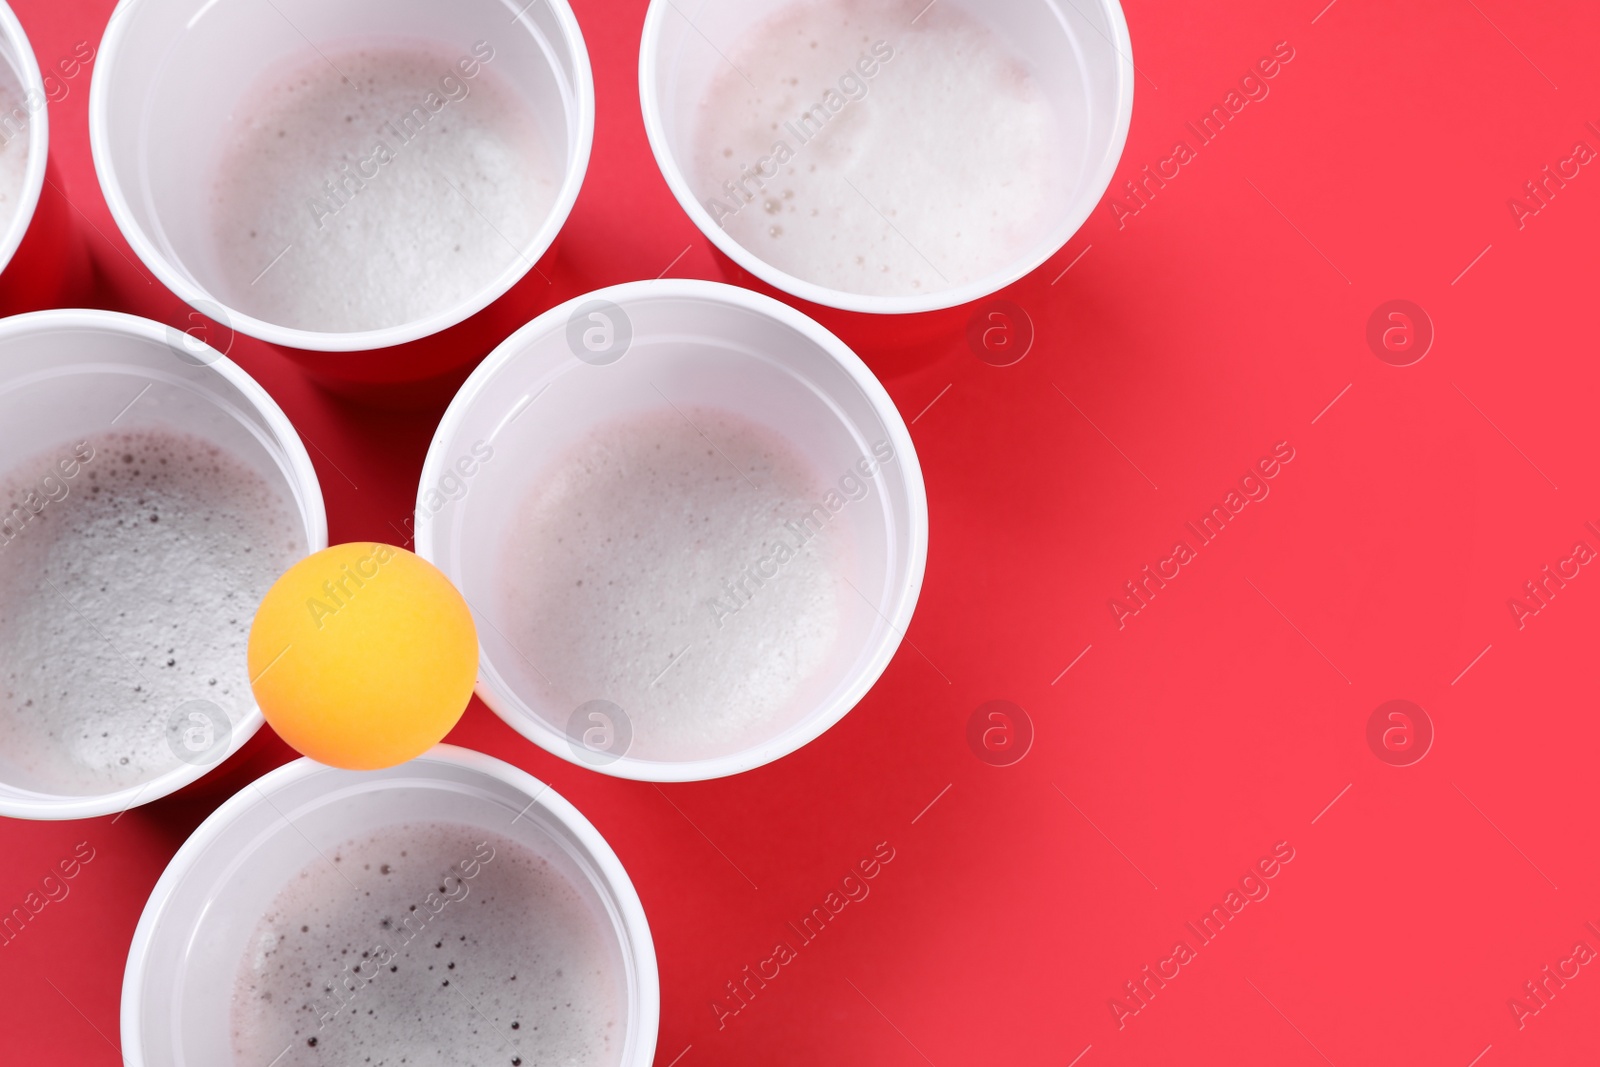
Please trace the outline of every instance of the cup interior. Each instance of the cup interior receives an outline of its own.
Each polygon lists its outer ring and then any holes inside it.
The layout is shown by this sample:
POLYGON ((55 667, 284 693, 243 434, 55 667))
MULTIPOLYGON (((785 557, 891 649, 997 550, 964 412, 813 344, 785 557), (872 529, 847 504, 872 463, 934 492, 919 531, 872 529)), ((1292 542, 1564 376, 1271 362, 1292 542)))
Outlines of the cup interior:
POLYGON ((604 929, 614 931, 608 964, 623 979, 626 1019, 619 1064, 626 1067, 648 1064, 654 1049, 659 998, 653 949, 638 898, 615 856, 587 820, 549 788, 498 760, 442 745, 415 761, 378 772, 347 772, 300 760, 272 773, 225 804, 191 838, 158 883, 139 925, 124 984, 123 1041, 129 1064, 210 1067, 235 1063, 231 1026, 234 985, 252 933, 281 890, 304 868, 327 861, 341 843, 382 828, 416 822, 457 822, 510 838, 542 856, 573 886, 604 929))
MULTIPOLYGON (((215 351, 196 345, 193 338, 155 323, 97 312, 48 312, 11 319, 0 337, 0 455, 18 462, 38 452, 43 442, 104 440, 110 434, 144 430, 175 431, 213 444, 271 485, 281 487, 298 512, 306 554, 326 545, 326 522, 320 490, 307 454, 286 418, 261 388, 215 351)), ((197 766, 185 763, 136 787, 89 796, 49 791, 18 772, 7 753, 0 753, 0 812, 28 817, 65 818, 101 814, 159 798, 200 776, 216 759, 197 766)), ((229 752, 245 742, 262 723, 260 712, 252 703, 242 721, 234 721, 229 752)), ((38 531, 24 528, 17 537, 38 536, 38 531)))
MULTIPOLYGON (((714 777, 769 761, 814 738, 850 709, 876 678, 897 645, 920 585, 925 544, 926 508, 919 466, 903 424, 882 388, 853 354, 814 323, 774 301, 732 287, 700 282, 645 282, 600 291, 552 310, 509 339, 469 380, 445 417, 425 465, 418 506, 418 550, 452 577, 474 610, 482 649, 479 693, 510 725, 557 754, 624 776, 668 780, 714 777), (519 534, 522 506, 530 492, 558 475, 560 462, 596 428, 642 414, 694 420, 705 410, 733 412, 786 440, 833 498, 826 529, 841 576, 837 637, 826 664, 762 733, 698 758, 653 758, 644 748, 591 754, 580 741, 586 717, 573 718, 578 705, 615 694, 565 691, 548 678, 550 662, 505 621, 507 557, 519 534), (583 332, 599 322, 599 314, 629 335, 623 350, 581 358, 583 332), (863 459, 876 471, 863 477, 863 459), (485 449, 493 459, 473 462, 485 449)), ((652 560, 650 567, 672 568, 682 561, 652 560)), ((763 545, 751 543, 750 558, 759 557, 763 545)))
MULTIPOLYGON (((570 11, 560 0, 526 6, 503 0, 276 0, 272 3, 218 3, 213 0, 125 0, 114 17, 96 70, 91 122, 103 187, 132 245, 165 282, 191 302, 215 304, 202 309, 257 337, 302 348, 337 350, 381 348, 435 332, 481 309, 522 277, 551 244, 574 199, 587 161, 592 125, 592 90, 587 58, 570 11), (522 243, 506 241, 509 266, 472 298, 422 319, 348 331, 305 329, 253 314, 252 286, 224 267, 212 209, 226 146, 264 81, 360 45, 426 46, 440 55, 438 75, 416 85, 416 105, 421 108, 447 75, 462 81, 452 65, 481 42, 494 50, 476 78, 493 78, 525 112, 537 130, 540 152, 557 157, 560 188, 544 223, 522 243)), ((346 180, 338 164, 358 160, 330 150, 326 167, 307 177, 306 204, 328 196, 320 179, 346 180)), ((418 219, 390 219, 395 227, 425 222, 428 205, 418 205, 418 219)), ((297 269, 291 252, 272 270, 297 269)), ((386 144, 401 145, 395 135, 384 133, 386 144)))
MULTIPOLYGON (((641 51, 641 88, 647 128, 657 160, 677 198, 703 232, 739 265, 781 290, 826 306, 869 312, 916 312, 954 306, 993 292, 1042 263, 1075 233, 1108 185, 1128 130, 1132 99, 1132 69, 1126 25, 1116 0, 940 0, 939 7, 958 10, 994 33, 1026 66, 1052 107, 1057 120, 1052 139, 1060 149, 1061 172, 1054 177, 1064 195, 1054 198, 1038 225, 1034 242, 989 276, 924 295, 869 296, 810 281, 767 262, 732 238, 706 206, 714 196, 738 206, 716 179, 740 179, 739 159, 728 160, 728 174, 696 174, 696 145, 703 103, 729 67, 740 42, 757 24, 794 5, 792 0, 707 0, 691 10, 670 0, 653 0, 641 51)), ((781 122, 793 114, 773 114, 773 136, 796 150, 796 166, 813 164, 822 151, 808 148, 781 122)), ((936 165, 936 160, 906 160, 902 180, 910 181, 918 167, 936 165)), ((869 82, 865 94, 846 107, 869 109, 876 105, 869 82)), ((830 86, 800 87, 807 103, 830 86)), ((829 36, 826 12, 817 16, 816 35, 829 36)), ((877 79, 893 78, 893 64, 885 64, 877 79)), ((753 69, 749 74, 759 82, 773 72, 753 69)), ((967 146, 951 143, 950 156, 957 157, 967 146)), ((937 124, 940 116, 928 111, 921 120, 937 124)), ((891 28, 883 39, 894 47, 897 35, 891 28)), ((923 4, 911 3, 907 10, 914 17, 923 4)), ((902 35, 911 33, 914 23, 908 17, 902 35)))

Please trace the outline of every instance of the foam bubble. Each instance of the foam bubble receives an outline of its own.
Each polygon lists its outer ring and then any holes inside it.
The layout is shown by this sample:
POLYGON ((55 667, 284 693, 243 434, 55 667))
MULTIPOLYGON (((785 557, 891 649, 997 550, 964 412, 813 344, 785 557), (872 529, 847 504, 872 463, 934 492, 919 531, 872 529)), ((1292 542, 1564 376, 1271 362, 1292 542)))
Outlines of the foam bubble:
POLYGON ((428 822, 390 826, 345 843, 299 872, 279 893, 252 933, 235 979, 232 1018, 235 1063, 284 1067, 332 1063, 450 1067, 457 1065, 616 1064, 623 1043, 620 962, 610 928, 584 894, 544 857, 519 842, 466 825, 428 822))
POLYGON ((0 236, 4 235, 16 216, 25 187, 25 176, 28 163, 28 127, 30 118, 21 82, 0 55, 0 236))
POLYGON ((812 512, 827 492, 791 443, 741 416, 709 408, 643 412, 600 427, 561 456, 537 479, 509 541, 503 613, 507 639, 535 666, 547 685, 548 714, 563 727, 572 708, 598 698, 619 705, 632 724, 634 758, 665 760, 703 758, 747 748, 802 716, 801 698, 836 650, 841 610, 837 563, 845 530, 812 512))
POLYGON ((286 488, 274 485, 213 444, 186 434, 143 430, 73 439, 15 465, 0 480, 0 759, 6 781, 45 792, 81 796, 134 786, 180 766, 168 727, 173 714, 192 700, 210 702, 236 724, 254 706, 246 662, 247 635, 259 600, 284 569, 306 552, 301 522, 286 488), (71 477, 63 476, 63 460, 77 467, 71 477))
POLYGON ((757 23, 737 40, 698 108, 693 176, 695 191, 732 238, 761 259, 801 279, 844 291, 872 295, 917 295, 954 288, 1001 269, 1034 246, 1056 207, 1067 198, 1060 117, 1021 57, 985 25, 948 4, 926 5, 926 0, 799 0, 757 23), (770 178, 748 181, 745 194, 724 187, 754 172, 763 158, 770 178), (773 150, 781 141, 794 156, 782 165, 773 150), (736 212, 728 216, 711 205, 713 200, 736 212))
POLYGON ((212 216, 224 295, 231 305, 271 323, 308 330, 346 332, 401 325, 458 305, 516 264, 554 205, 561 180, 561 153, 542 138, 527 105, 490 62, 432 44, 350 46, 307 55, 264 74, 233 121, 217 177, 212 216), (457 65, 463 58, 477 65, 473 78, 464 77, 457 65))

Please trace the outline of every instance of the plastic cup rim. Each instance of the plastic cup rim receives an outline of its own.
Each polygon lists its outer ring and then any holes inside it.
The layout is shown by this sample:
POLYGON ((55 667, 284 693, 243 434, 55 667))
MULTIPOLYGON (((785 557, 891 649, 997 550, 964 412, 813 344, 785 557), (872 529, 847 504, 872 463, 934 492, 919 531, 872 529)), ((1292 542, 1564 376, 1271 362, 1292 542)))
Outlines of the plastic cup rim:
POLYGON ((1134 84, 1131 35, 1119 0, 1094 0, 1110 21, 1112 34, 1110 45, 1117 52, 1118 86, 1115 120, 1108 148, 1092 178, 1084 183, 1070 210, 1035 251, 978 280, 925 295, 885 296, 855 293, 829 287, 797 277, 752 254, 724 231, 696 198, 668 142, 655 87, 663 22, 675 6, 671 0, 650 0, 640 47, 639 90, 646 134, 655 160, 673 195, 701 233, 741 268, 785 294, 825 307, 854 312, 891 315, 924 313, 962 306, 995 293, 1028 274, 1057 254, 1083 225, 1108 188, 1122 155, 1131 124, 1134 84))
POLYGON ((901 643, 918 600, 925 572, 929 527, 926 493, 919 461, 908 428, 889 395, 873 373, 846 344, 814 320, 772 297, 728 284, 694 279, 657 279, 625 283, 582 294, 538 316, 502 343, 476 368, 452 400, 433 437, 420 478, 416 505, 415 552, 449 574, 449 566, 438 559, 432 531, 437 518, 424 505, 424 497, 454 456, 450 449, 468 412, 501 370, 514 361, 534 339, 563 330, 572 309, 598 298, 623 306, 648 300, 693 300, 722 303, 777 320, 836 360, 868 397, 874 410, 883 421, 906 485, 908 547, 902 583, 894 590, 893 613, 885 613, 888 625, 872 656, 834 700, 818 706, 786 730, 751 747, 724 755, 684 761, 641 760, 626 755, 599 765, 575 758, 568 735, 503 699, 480 676, 476 693, 509 726, 547 751, 570 762, 619 778, 657 782, 701 781, 728 776, 768 764, 805 746, 842 720, 878 681, 901 643))
MULTIPOLYGON (((653 1056, 659 1029, 660 996, 658 968, 652 936, 641 899, 619 857, 593 823, 552 787, 512 764, 477 751, 440 743, 411 763, 440 762, 482 774, 527 794, 577 839, 588 852, 617 905, 626 932, 638 986, 639 1060, 622 1067, 646 1067, 653 1056)), ((141 1016, 144 1000, 142 973, 158 927, 177 885, 188 874, 201 852, 223 838, 238 816, 266 801, 260 799, 285 786, 322 774, 348 774, 301 756, 266 773, 219 805, 184 842, 162 872, 142 910, 127 957, 120 1000, 121 1043, 127 1067, 146 1067, 141 1016)))
POLYGON ((111 157, 108 113, 110 106, 108 83, 124 42, 125 30, 145 0, 118 0, 100 45, 90 86, 89 123, 91 150, 97 179, 118 228, 142 264, 166 286, 198 312, 210 316, 218 308, 228 317, 227 326, 264 342, 302 351, 329 353, 358 353, 384 349, 430 338, 477 315, 512 289, 530 273, 559 236, 579 195, 591 156, 596 106, 592 69, 580 25, 566 0, 547 0, 571 49, 576 80, 576 137, 559 195, 538 232, 514 262, 469 299, 410 323, 352 332, 328 332, 287 327, 252 316, 228 305, 194 282, 161 251, 135 217, 111 157))
MULTIPOLYGON (((202 765, 181 764, 141 784, 106 793, 82 795, 35 794, 29 797, 0 796, 0 817, 46 820, 84 819, 119 813, 164 797, 196 781, 218 767, 239 750, 262 726, 265 718, 255 702, 234 726, 229 748, 218 760, 202 765)), ((306 492, 308 526, 305 530, 312 553, 326 547, 328 539, 325 505, 313 464, 294 426, 272 397, 236 363, 219 353, 209 366, 242 393, 253 409, 262 416, 283 447, 294 479, 306 492)), ((77 329, 101 330, 166 345, 169 328, 155 321, 121 313, 94 309, 58 309, 26 313, 0 320, 0 342, 27 335, 77 329)))

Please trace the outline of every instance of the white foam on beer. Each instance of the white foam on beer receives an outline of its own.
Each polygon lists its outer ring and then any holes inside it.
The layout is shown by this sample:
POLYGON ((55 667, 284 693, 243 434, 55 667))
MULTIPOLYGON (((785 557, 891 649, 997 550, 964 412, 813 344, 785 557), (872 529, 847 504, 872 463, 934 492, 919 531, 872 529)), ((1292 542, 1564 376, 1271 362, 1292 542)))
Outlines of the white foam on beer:
POLYGON ((168 732, 172 715, 189 700, 210 701, 237 724, 254 704, 246 662, 247 637, 258 602, 282 571, 307 551, 302 525, 285 486, 272 484, 223 450, 192 436, 162 430, 96 434, 67 441, 12 466, 0 478, 0 661, 0 765, 6 782, 49 793, 85 796, 138 785, 180 765, 168 732), (62 476, 61 460, 91 455, 70 478, 62 476))
POLYGON ((758 22, 734 42, 698 109, 692 179, 694 191, 731 236, 754 255, 796 277, 845 292, 891 296, 923 295, 965 284, 1002 269, 1032 249, 1068 195, 1061 118, 1023 59, 984 24, 951 5, 915 0, 799 0, 758 22), (777 167, 774 145, 785 143, 794 156, 761 186, 752 178, 743 194, 726 189, 768 157, 767 174, 777 167), (815 107, 820 133, 800 125, 799 117, 815 107), (856 64, 863 60, 876 72, 866 78, 856 64))
POLYGON ((619 1062, 624 1035, 620 954, 611 928, 593 903, 546 858, 522 843, 463 824, 427 822, 388 826, 331 850, 295 875, 276 897, 253 931, 236 977, 231 1020, 236 1065, 286 1067, 338 1064, 421 1067, 568 1064, 598 1067, 619 1062))
POLYGON ((0 55, 0 239, 4 236, 16 216, 25 187, 25 179, 29 158, 29 128, 31 117, 21 83, 4 59, 0 55))
POLYGON ((546 220, 561 184, 563 154, 544 139, 528 106, 497 69, 468 51, 429 44, 374 44, 308 53, 264 75, 231 120, 211 208, 225 301, 256 317, 281 326, 327 332, 348 332, 402 325, 459 305, 513 266, 531 267, 522 252, 546 220), (477 73, 468 79, 457 64, 465 58, 477 73))
POLYGON ((538 673, 547 714, 563 729, 577 706, 598 698, 619 705, 632 727, 631 757, 655 760, 703 759, 747 748, 802 716, 801 695, 823 670, 836 648, 842 613, 837 563, 848 546, 846 523, 820 504, 828 492, 787 439, 735 413, 707 408, 668 408, 626 416, 592 431, 537 478, 510 538, 503 615, 505 636, 538 673))

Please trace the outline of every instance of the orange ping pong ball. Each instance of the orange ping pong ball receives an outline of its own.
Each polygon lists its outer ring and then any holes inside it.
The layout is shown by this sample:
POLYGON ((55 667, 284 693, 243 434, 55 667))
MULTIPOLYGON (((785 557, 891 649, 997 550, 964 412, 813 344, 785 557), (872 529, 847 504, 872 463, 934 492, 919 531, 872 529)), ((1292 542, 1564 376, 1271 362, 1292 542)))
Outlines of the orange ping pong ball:
POLYGON ((441 571, 415 554, 386 544, 362 542, 331 546, 298 562, 276 581, 260 604, 248 639, 248 661, 254 695, 267 721, 286 742, 303 754, 328 765, 353 770, 383 769, 419 756, 442 739, 461 717, 474 689, 479 655, 474 621, 465 600, 441 571))

